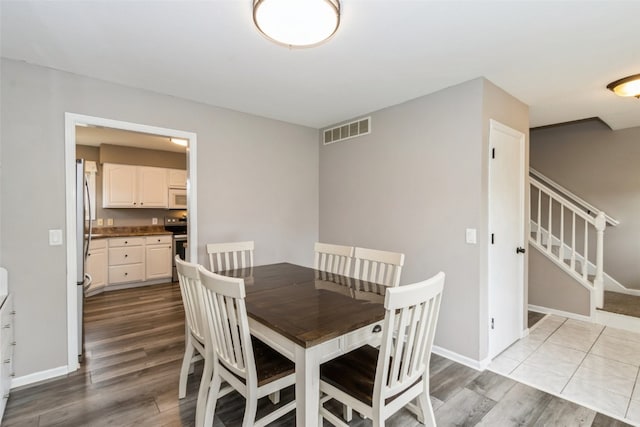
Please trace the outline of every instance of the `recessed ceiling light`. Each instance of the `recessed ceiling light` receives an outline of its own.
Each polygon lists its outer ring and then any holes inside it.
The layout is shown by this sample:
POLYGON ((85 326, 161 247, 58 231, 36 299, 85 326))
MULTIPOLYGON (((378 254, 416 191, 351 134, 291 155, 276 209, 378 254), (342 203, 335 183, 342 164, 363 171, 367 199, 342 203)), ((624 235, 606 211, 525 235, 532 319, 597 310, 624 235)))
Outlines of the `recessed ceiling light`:
POLYGON ((629 76, 610 83, 607 87, 609 89, 619 96, 628 97, 636 97, 640 99, 640 73, 635 75, 629 76))
POLYGON ((186 147, 188 145, 188 141, 187 139, 177 138, 172 138, 174 137, 170 138, 170 141, 175 144, 186 147))
POLYGON ((259 31, 272 41, 292 48, 299 47, 311 47, 319 44, 329 39, 336 31, 339 25, 340 17, 340 4, 338 0, 254 0, 253 13, 254 22, 259 31))

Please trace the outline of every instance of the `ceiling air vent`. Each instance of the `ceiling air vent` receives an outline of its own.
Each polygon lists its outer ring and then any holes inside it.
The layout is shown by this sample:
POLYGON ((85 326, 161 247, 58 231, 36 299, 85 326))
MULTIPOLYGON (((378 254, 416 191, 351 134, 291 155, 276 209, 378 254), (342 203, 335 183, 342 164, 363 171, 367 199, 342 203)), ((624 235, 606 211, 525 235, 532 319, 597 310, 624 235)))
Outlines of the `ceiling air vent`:
POLYGON ((371 117, 367 117, 324 130, 324 145, 330 144, 359 136, 365 135, 371 133, 371 127, 370 125, 371 117))

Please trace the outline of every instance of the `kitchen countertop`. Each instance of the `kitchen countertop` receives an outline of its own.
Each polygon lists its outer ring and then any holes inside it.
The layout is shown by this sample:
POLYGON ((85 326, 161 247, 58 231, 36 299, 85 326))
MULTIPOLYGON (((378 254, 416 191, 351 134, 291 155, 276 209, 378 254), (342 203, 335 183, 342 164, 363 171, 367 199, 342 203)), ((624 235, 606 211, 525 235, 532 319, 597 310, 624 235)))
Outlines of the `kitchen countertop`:
POLYGON ((126 227, 122 226, 123 227, 96 227, 92 230, 91 239, 99 239, 117 237, 131 237, 140 236, 163 235, 172 235, 173 233, 165 230, 163 226, 130 226, 126 227))

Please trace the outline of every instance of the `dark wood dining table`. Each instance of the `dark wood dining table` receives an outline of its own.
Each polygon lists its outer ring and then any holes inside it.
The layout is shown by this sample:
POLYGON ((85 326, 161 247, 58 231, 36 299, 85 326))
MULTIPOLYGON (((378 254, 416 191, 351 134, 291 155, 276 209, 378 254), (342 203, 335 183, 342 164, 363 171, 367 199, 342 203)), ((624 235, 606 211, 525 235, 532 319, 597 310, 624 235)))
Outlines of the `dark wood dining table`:
POLYGON ((386 287, 289 263, 280 263, 224 272, 226 276, 245 278, 246 305, 251 333, 293 361, 296 366, 296 425, 310 427, 317 425, 319 405, 319 365, 356 348, 381 338, 380 327, 385 314, 383 304, 386 287))

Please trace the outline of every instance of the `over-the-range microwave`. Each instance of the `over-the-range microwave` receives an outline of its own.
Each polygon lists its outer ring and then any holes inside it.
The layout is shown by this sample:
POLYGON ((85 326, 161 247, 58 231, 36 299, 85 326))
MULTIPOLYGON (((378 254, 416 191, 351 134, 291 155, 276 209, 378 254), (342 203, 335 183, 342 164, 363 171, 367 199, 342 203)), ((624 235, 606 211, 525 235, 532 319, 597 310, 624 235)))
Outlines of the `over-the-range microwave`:
POLYGON ((169 209, 187 209, 187 193, 186 189, 169 188, 169 209))

